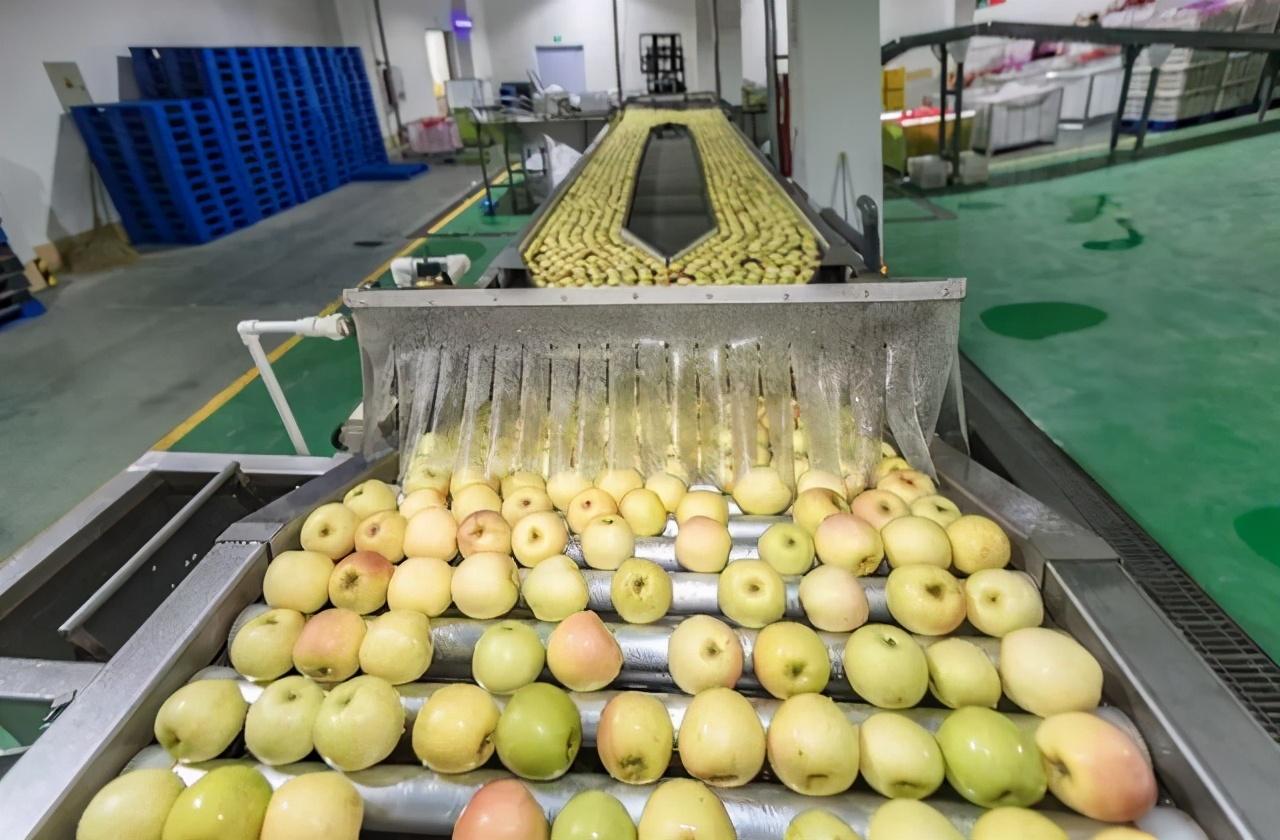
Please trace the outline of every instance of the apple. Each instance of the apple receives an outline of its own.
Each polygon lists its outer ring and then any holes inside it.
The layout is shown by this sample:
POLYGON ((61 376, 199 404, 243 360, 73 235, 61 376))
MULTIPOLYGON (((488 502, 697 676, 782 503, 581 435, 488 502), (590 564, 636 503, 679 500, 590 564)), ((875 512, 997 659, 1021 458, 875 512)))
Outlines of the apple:
POLYGON ((475 512, 485 510, 496 512, 501 512, 502 502, 500 496, 492 487, 482 483, 468 485, 452 495, 451 511, 456 521, 460 523, 475 512))
POLYGON ((739 693, 729 688, 713 687, 699 692, 688 705, 679 728, 677 749, 684 769, 697 779, 718 787, 736 787, 746 784, 759 774, 766 756, 765 731, 753 706, 739 693))
POLYGON ((767 563, 761 560, 748 559, 738 561, 730 565, 720 574, 717 587, 719 608, 722 614, 744 627, 759 628, 781 619, 785 612, 786 588, 779 574, 767 563))
POLYGON ((1021 729, 1005 715, 990 709, 979 707, 964 707, 950 713, 939 728, 936 737, 943 754, 948 782, 961 796, 982 807, 991 808, 1002 806, 1030 807, 1042 799, 1046 790, 1046 779, 1039 752, 1030 733, 1021 729))
POLYGON ((539 620, 553 622, 559 621, 587 607, 589 596, 587 584, 576 563, 566 555, 555 555, 542 561, 525 575, 521 584, 521 595, 525 603, 539 620))
POLYGON ((424 460, 420 460, 415 452, 415 457, 405 474, 402 483, 402 489, 407 495, 422 489, 431 489, 443 495, 447 493, 451 480, 451 474, 448 469, 438 464, 432 464, 424 460))
POLYGON ((829 632, 849 632, 865 624, 869 616, 869 604, 863 587, 857 575, 847 569, 829 565, 819 565, 804 575, 799 586, 799 600, 808 620, 817 629, 829 632))
POLYGON ((782 513, 790 506, 793 498, 792 488, 786 483, 774 468, 766 466, 756 466, 749 470, 735 482, 733 497, 743 512, 750 515, 774 515, 782 513))
POLYGON ((549 781, 561 777, 572 764, 581 745, 582 729, 578 708, 566 692, 553 685, 535 682, 520 688, 511 696, 501 714, 495 732, 496 750, 503 765, 514 774, 534 781, 549 781))
POLYGON ((792 516, 794 523, 810 534, 815 534, 818 527, 827 517, 839 513, 846 513, 850 510, 842 493, 823 487, 813 487, 803 491, 797 496, 792 508, 792 516))
POLYGON ((667 511, 660 497, 654 491, 643 488, 630 490, 619 502, 619 512, 637 536, 656 536, 662 534, 667 524, 667 511))
POLYGON ((925 655, 919 644, 905 631, 895 626, 882 624, 868 624, 852 632, 841 655, 846 677, 854 691, 867 702, 880 708, 899 709, 915 706, 925 694, 928 686, 929 673, 925 655))
POLYGON ((945 528, 961 516, 961 512, 954 502, 941 495, 933 494, 921 497, 910 503, 909 510, 911 515, 930 519, 945 528))
POLYGON ((595 486, 607 493, 619 504, 624 496, 632 490, 644 488, 644 480, 638 471, 632 468, 607 470, 598 477, 595 486))
POLYGON ((910 799, 893 799, 876 809, 869 822, 867 840, 965 840, 963 836, 943 814, 931 806, 919 801, 910 799))
POLYGON ((821 693, 827 686, 830 676, 831 665, 827 647, 813 630, 799 623, 781 621, 770 624, 758 633, 753 649, 753 671, 763 687, 773 696, 783 700, 802 693, 821 693))
POLYGON ((834 473, 822 470, 808 469, 797 478, 797 494, 812 488, 825 488, 840 496, 844 496, 846 489, 842 477, 834 473))
MULTIPOLYGON (((166 818, 162 834, 163 840, 206 840, 211 837, 220 840, 258 840, 272 793, 272 787, 257 770, 245 765, 229 765, 211 770, 178 795, 166 818)), ((121 839, 129 835, 117 834, 121 839)))
POLYGON ((638 826, 638 840, 736 840, 737 834, 724 806, 718 797, 702 783, 688 779, 674 779, 662 783, 650 795, 644 807, 638 826))
POLYGON ((601 712, 596 735, 597 750, 602 763, 611 777, 627 784, 650 784, 661 778, 667 770, 672 756, 674 741, 674 731, 666 706, 655 696, 639 692, 622 692, 610 699, 601 712))
POLYGON ((544 490, 530 487, 523 487, 504 497, 501 514, 508 524, 514 527, 518 521, 529 514, 554 510, 554 506, 550 498, 544 490))
POLYGON ((450 588, 452 600, 459 610, 469 618, 484 619, 495 618, 506 614, 517 604, 519 591, 519 577, 517 567, 511 557, 501 554, 484 552, 471 555, 454 568, 450 588))
POLYGON ((382 555, 369 551, 360 551, 349 555, 335 565, 329 581, 329 598, 335 607, 350 609, 360 614, 368 614, 385 606, 387 590, 395 567, 382 555))
POLYGON ((795 816, 788 825, 782 840, 862 840, 859 836, 842 820, 828 810, 813 808, 802 812, 795 816))
POLYGON ((600 840, 604 838, 620 840, 636 840, 637 835, 635 825, 622 803, 614 797, 601 791, 589 790, 577 793, 570 799, 556 816, 551 830, 551 840, 600 840))
POLYGON ((1123 826, 1114 826, 1105 829, 1091 836, 1088 840, 1158 840, 1153 835, 1135 828, 1123 826))
POLYGON ((782 575, 802 575, 813 566, 815 554, 814 543, 809 533, 794 523, 780 522, 770 526, 759 538, 757 545, 760 558, 782 575))
POLYGON ((135 840, 161 840, 165 821, 174 803, 184 789, 183 781, 169 769, 154 768, 131 771, 112 780, 96 793, 80 817, 74 840, 121 840, 126 837, 135 840))
POLYGON ((694 490, 686 493, 679 502, 675 515, 677 523, 682 527, 686 521, 696 517, 704 517, 712 519, 723 525, 728 525, 729 513, 726 497, 719 492, 708 490, 694 490))
POLYGON ((443 774, 465 773, 482 766, 494 753, 494 734, 500 714, 498 706, 485 690, 469 683, 453 683, 435 690, 419 710, 412 730, 412 744, 415 756, 432 771, 443 774))
POLYGON ((431 617, 436 617, 442 614, 452 602, 450 590, 453 568, 447 561, 437 557, 410 557, 397 565, 387 589, 387 605, 392 610, 412 610, 431 617))
POLYGON ((732 539, 726 525, 709 517, 694 516, 681 523, 674 542, 674 552, 679 565, 690 572, 717 573, 725 568, 732 546, 732 539))
POLYGON ((1025 808, 1008 806, 993 809, 986 812, 975 823, 970 836, 971 840, 1007 840, 1012 837, 1021 840, 1068 840, 1067 833, 1046 817, 1035 811, 1025 808))
POLYGON ((407 524, 406 518, 394 510, 384 510, 373 514, 360 522, 355 533, 355 547, 358 553, 371 552, 379 554, 393 564, 400 562, 405 556, 403 547, 407 524))
POLYGON ((770 767, 781 782, 796 793, 808 796, 832 796, 848 790, 857 778, 859 765, 859 741, 858 730, 830 698, 813 693, 795 695, 785 700, 774 713, 767 733, 767 753, 770 767))
POLYGON ((1005 569, 984 569, 974 573, 966 580, 964 588, 968 620, 976 628, 987 635, 1002 637, 1015 630, 1040 625, 1044 617, 1042 597, 1035 585, 1025 574, 1005 569))
POLYGON ((957 570, 966 574, 972 574, 983 569, 1004 568, 1011 560, 1011 545, 1008 536, 998 524, 984 516, 969 513, 959 518, 946 527, 946 532, 950 542, 953 562, 957 570))
POLYGON ((598 517, 618 513, 617 505, 613 497, 598 488, 592 487, 581 492, 571 501, 565 516, 571 531, 577 534, 583 534, 589 524, 598 517))
POLYGON ((815 549, 818 559, 823 563, 847 569, 856 575, 865 576, 875 572, 884 556, 884 547, 881 536, 871 524, 853 513, 841 512, 830 515, 818 526, 814 536, 815 549))
POLYGON ((677 510, 680 502, 687 492, 686 483, 678 477, 667 472, 658 472, 649 476, 645 483, 645 488, 655 493, 660 499, 666 511, 670 514, 674 514, 677 510))
POLYGON ((1050 716, 1040 723, 1035 733, 1035 742, 1041 754, 1049 788, 1056 797, 1070 808, 1091 818, 1106 822, 1132 822, 1145 815, 1157 802, 1157 786, 1151 767, 1143 751, 1130 736, 1113 724, 1095 715, 1083 712, 1069 712, 1050 716))
POLYGON ((288 780, 276 790, 270 801, 259 840, 304 840, 323 837, 327 840, 359 840, 364 810, 363 799, 355 787, 344 775, 334 772, 305 773, 288 780))
POLYGON ((876 485, 877 489, 886 490, 893 493, 909 505, 919 499, 936 494, 936 486, 931 478, 925 473, 912 469, 894 471, 879 480, 876 485))
POLYGON ((878 530, 883 529, 888 523, 897 518, 909 515, 909 509, 906 503, 895 494, 885 490, 872 489, 862 491, 851 500, 849 510, 869 523, 878 530))
POLYGON ((999 669, 1004 692, 1019 707, 1033 714, 1043 717, 1070 711, 1090 711, 1100 704, 1104 674, 1097 660, 1078 642, 1066 634, 1047 628, 1033 627, 1012 631, 1001 639, 999 669))
POLYGON ((476 466, 467 466, 452 473, 449 485, 450 495, 455 498, 465 489, 474 485, 483 485, 496 492, 500 489, 500 481, 498 477, 490 474, 483 468, 476 466))
POLYGON ((263 584, 263 597, 270 607, 295 610, 305 614, 311 614, 323 608, 328 603, 328 581, 335 565, 327 555, 313 551, 285 551, 276 556, 268 566, 263 584))
POLYGON ((377 676, 361 675, 335 686, 326 696, 316 716, 313 733, 316 750, 331 767, 348 772, 366 769, 382 761, 390 755, 404 734, 405 714, 399 694, 391 684, 377 676))
POLYGON ((650 560, 633 557, 623 561, 611 578, 610 591, 613 610, 628 624, 648 624, 663 618, 672 604, 673 588, 671 577, 661 566, 650 560))
POLYGON ((621 672, 623 661, 621 648, 611 632, 595 612, 587 610, 576 613, 559 622, 548 638, 546 652, 547 665, 553 676, 569 690, 585 692, 600 690, 610 684, 621 672))
POLYGON ((555 511, 543 511, 523 516, 513 527, 511 542, 514 555, 521 565, 532 568, 546 558, 563 553, 568 543, 568 532, 561 517, 555 511))
POLYGON ((239 735, 244 723, 248 707, 241 694, 238 681, 230 679, 211 679, 194 681, 181 687, 164 701, 154 720, 154 734, 156 739, 175 760, 184 763, 207 761, 223 753, 239 735))
POLYGON ((300 533, 301 547, 305 550, 318 552, 334 560, 340 559, 350 553, 354 547, 355 532, 359 522, 359 517, 343 504, 335 502, 319 506, 305 520, 300 533))
POLYGON ((358 520, 364 520, 379 512, 386 511, 397 511, 397 495, 395 489, 383 481, 376 479, 369 479, 355 486, 346 493, 342 503, 355 514, 358 520))
POLYGON ((452 840, 548 840, 549 828, 544 811, 524 785, 513 779, 499 779, 485 784, 472 797, 459 816, 452 833, 452 840))
POLYGON ((945 569, 929 565, 895 567, 888 577, 885 588, 887 605, 890 613, 896 621, 911 632, 931 636, 942 636, 952 632, 964 622, 966 613, 965 596, 961 583, 945 569))
POLYGON ((464 558, 476 553, 487 552, 507 555, 511 554, 512 528, 498 512, 490 510, 482 510, 474 512, 459 524, 456 536, 459 554, 464 558))
POLYGON ((894 568, 916 565, 926 565, 946 570, 952 563, 951 545, 944 528, 929 518, 906 515, 888 522, 880 531, 889 565, 894 568))
POLYGON ((546 483, 542 475, 531 471, 517 471, 501 478, 499 488, 504 499, 523 489, 533 489, 545 491, 546 483))
POLYGON ((259 615, 242 626, 230 644, 229 656, 232 666, 241 674, 249 679, 259 681, 272 680, 293 669, 292 650, 306 622, 302 614, 294 610, 272 609, 259 615))
POLYGON ((542 672, 546 659, 546 651, 537 633, 529 625, 516 621, 502 621, 487 628, 475 645, 472 654, 472 674, 478 684, 491 693, 501 695, 510 694, 527 684, 534 682, 542 672))
POLYGON ((885 457, 878 463, 874 469, 873 477, 877 483, 889 475, 893 472, 903 470, 912 470, 910 463, 904 459, 895 455, 885 457))
POLYGON ((609 571, 616 570, 623 561, 634 554, 635 544, 634 533, 622 515, 606 514, 593 519, 581 532, 581 545, 583 557, 588 566, 595 569, 609 571))
POLYGON ((953 709, 969 706, 995 708, 1001 696, 1001 681, 994 665, 983 650, 971 642, 961 638, 948 638, 929 645, 925 651, 929 669, 931 694, 942 704, 953 709))
POLYGON ((592 487, 591 481, 583 475, 573 471, 563 471, 551 476, 546 485, 546 492, 551 499, 556 509, 560 511, 567 511, 573 499, 583 492, 592 487))
POLYGON ((330 683, 342 681, 353 675, 359 668, 359 651, 366 632, 365 622, 359 614, 344 608, 331 608, 314 615, 308 620, 293 649, 293 664, 301 674, 319 682, 330 683))
POLYGON ((262 693, 249 708, 245 723, 244 734, 247 749, 263 764, 280 765, 302 761, 314 750, 313 725, 324 697, 324 691, 320 686, 305 677, 295 675, 278 680, 265 687, 262 693))
POLYGON ((430 665, 434 651, 429 618, 424 614, 408 610, 390 610, 370 620, 359 653, 361 671, 379 677, 394 685, 412 682, 422 677, 430 665))
POLYGON ((446 507, 425 509, 414 514, 407 522, 403 548, 408 557, 434 557, 448 562, 457 554, 457 523, 452 514, 446 507))
POLYGON ((943 756, 933 734, 908 717, 894 712, 879 712, 867 718, 859 728, 860 768, 862 775, 873 789, 887 798, 921 799, 930 796, 942 784, 945 770, 943 756))
POLYGON ((431 508, 442 508, 447 507, 447 500, 444 494, 434 489, 427 488, 414 491, 406 495, 399 505, 399 512, 406 520, 410 519, 418 512, 431 508))
POLYGON ((683 692, 693 695, 712 687, 734 687, 742 674, 744 653, 740 639, 730 626, 712 616, 694 615, 682 621, 669 636, 667 654, 668 668, 674 682, 683 692))

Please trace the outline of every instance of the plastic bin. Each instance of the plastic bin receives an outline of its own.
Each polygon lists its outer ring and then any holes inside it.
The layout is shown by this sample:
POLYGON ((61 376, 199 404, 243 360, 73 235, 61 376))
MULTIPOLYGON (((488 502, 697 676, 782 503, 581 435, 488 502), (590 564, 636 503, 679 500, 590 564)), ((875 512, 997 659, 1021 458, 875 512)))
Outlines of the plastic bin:
POLYGON ((976 112, 972 146, 988 153, 1040 143, 1056 142, 1064 92, 1060 86, 1042 87, 1010 83, 996 92, 972 97, 976 112))
POLYGON ((927 190, 944 188, 947 184, 949 166, 948 162, 938 155, 924 155, 910 158, 907 163, 908 174, 912 183, 922 189, 927 190))

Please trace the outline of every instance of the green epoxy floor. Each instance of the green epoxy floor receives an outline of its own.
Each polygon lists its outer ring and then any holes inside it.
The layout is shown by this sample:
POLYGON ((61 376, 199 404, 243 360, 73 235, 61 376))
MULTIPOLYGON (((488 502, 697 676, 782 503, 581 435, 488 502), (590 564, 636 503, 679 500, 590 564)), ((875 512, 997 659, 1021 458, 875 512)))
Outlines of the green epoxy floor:
POLYGON ((1280 596, 1280 494, 1274 468, 1280 461, 1280 438, 1274 431, 1280 412, 1280 239, 1274 230, 1280 203, 1280 139, 1272 134, 1049 181, 931 199, 945 213, 931 213, 917 201, 896 198, 886 206, 886 254, 895 276, 967 276, 961 341, 963 350, 1019 407, 1088 472, 1270 653, 1280 660, 1280 622, 1274 615, 1280 596))

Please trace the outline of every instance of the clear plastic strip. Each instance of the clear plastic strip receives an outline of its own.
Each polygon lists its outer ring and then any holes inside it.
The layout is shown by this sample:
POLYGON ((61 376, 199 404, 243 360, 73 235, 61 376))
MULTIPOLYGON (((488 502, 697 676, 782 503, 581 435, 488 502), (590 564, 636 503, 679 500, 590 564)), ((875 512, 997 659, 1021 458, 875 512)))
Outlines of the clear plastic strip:
POLYGON ((646 477, 665 470, 671 447, 672 423, 676 416, 672 399, 668 395, 668 364, 667 349, 661 341, 640 341, 637 351, 636 391, 639 457, 640 470, 646 477))
POLYGON ((550 347, 543 345, 534 345, 523 348, 523 361, 520 385, 520 422, 519 469, 540 473, 549 469, 548 458, 547 424, 550 383, 550 347))
POLYGON ((608 355, 608 435, 606 467, 610 469, 631 469, 637 467, 636 406, 636 374, 637 350, 632 344, 609 346, 608 355))
POLYGON ((839 454, 838 431, 839 416, 836 400, 836 385, 831 379, 830 368, 837 366, 840 360, 832 359, 824 348, 811 346, 795 346, 792 361, 802 440, 809 469, 839 473, 841 469, 839 454))
POLYGON ((880 443, 885 423, 885 403, 886 351, 880 340, 869 340, 848 348, 849 357, 848 368, 849 373, 847 403, 851 410, 851 424, 842 444, 845 475, 852 477, 850 490, 869 487, 880 453, 880 443))
POLYGON ((700 454, 699 399, 696 355, 694 349, 682 343, 674 343, 668 346, 668 355, 670 378, 670 398, 672 409, 672 423, 671 430, 674 449, 664 467, 668 471, 679 470, 679 477, 688 483, 700 475, 700 454))
POLYGON ((696 481, 723 488, 730 484, 726 469, 725 450, 731 444, 727 434, 726 397, 726 380, 724 368, 724 349, 718 345, 697 347, 695 354, 699 398, 698 415, 699 441, 699 469, 696 481))
MULTIPOLYGON (((399 443, 401 454, 399 480, 403 483, 413 461, 419 457, 419 447, 430 418, 434 402, 440 363, 440 347, 431 346, 406 355, 407 362, 399 379, 401 422, 401 437, 399 443)), ((425 459, 426 453, 425 449, 421 454, 425 459)))
POLYGON ((458 439, 455 471, 467 468, 482 468, 487 457, 489 440, 488 431, 491 418, 495 348, 489 345, 473 345, 470 349, 466 374, 464 407, 458 439))
POLYGON ((792 377, 789 348, 785 345, 762 344, 760 348, 760 369, 764 406, 764 416, 768 426, 768 437, 773 466, 787 485, 794 488, 796 476, 793 441, 795 414, 792 397, 792 377))
POLYGON ((608 367, 605 348, 596 346, 585 346, 580 348, 578 375, 578 421, 575 459, 578 471, 592 481, 598 477, 604 467, 604 448, 601 444, 606 434, 607 382, 608 367))
POLYGON ((549 457, 548 473, 553 477, 561 473, 573 471, 576 467, 574 460, 574 443, 576 439, 577 390, 579 361, 577 345, 555 346, 551 352, 549 412, 549 457))
POLYGON ((486 465, 488 475, 507 476, 518 468, 518 448, 519 444, 522 361, 522 348, 514 345, 499 345, 496 349, 494 359, 488 452, 486 465))
POLYGON ((727 348, 726 357, 729 383, 728 400, 729 429, 732 448, 731 465, 735 482, 743 478, 748 471, 763 460, 767 461, 767 453, 761 453, 758 444, 759 417, 758 413, 759 393, 758 349, 755 341, 734 342, 727 348))
POLYGON ((433 414, 427 434, 432 435, 429 439, 424 435, 423 442, 426 452, 425 459, 426 465, 441 473, 452 469, 464 407, 469 348, 464 345, 447 349, 443 353, 436 385, 436 395, 433 407, 433 414))

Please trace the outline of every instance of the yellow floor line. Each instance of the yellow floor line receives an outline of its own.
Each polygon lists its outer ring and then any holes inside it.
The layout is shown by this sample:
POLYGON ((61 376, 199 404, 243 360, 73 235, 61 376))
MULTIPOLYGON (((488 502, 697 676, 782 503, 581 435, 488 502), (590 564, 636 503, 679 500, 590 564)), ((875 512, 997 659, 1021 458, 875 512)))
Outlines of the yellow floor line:
MULTIPOLYGON (((251 367, 153 445, 153 450, 167 450, 223 406, 260 375, 257 368, 251 367)), ((357 287, 365 287, 377 281, 388 268, 392 260, 410 253, 427 241, 425 236, 413 240, 360 281, 357 287)), ((484 195, 485 191, 482 187, 430 227, 427 234, 435 233, 456 218, 484 195)), ((268 354, 267 359, 273 364, 301 341, 301 337, 293 335, 268 354)), ((341 307, 343 301, 339 297, 322 309, 319 315, 324 316, 332 314, 341 307)), ((507 174, 503 171, 490 185, 498 185, 507 181, 507 174)))

